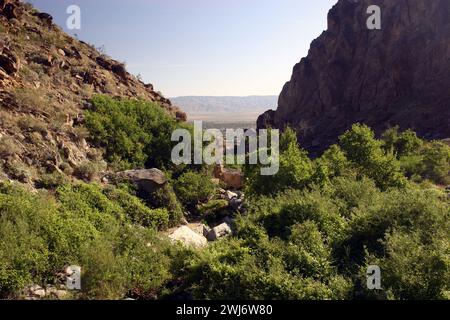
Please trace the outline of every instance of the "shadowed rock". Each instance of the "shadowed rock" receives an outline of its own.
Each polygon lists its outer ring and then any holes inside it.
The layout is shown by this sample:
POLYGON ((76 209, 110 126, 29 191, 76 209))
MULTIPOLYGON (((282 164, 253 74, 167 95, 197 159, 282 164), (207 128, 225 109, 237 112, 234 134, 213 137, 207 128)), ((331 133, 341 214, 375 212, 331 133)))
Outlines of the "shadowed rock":
POLYGON ((287 125, 293 127, 298 134, 301 145, 311 151, 318 153, 337 141, 337 137, 357 121, 369 125, 379 134, 389 127, 397 125, 403 130, 410 128, 424 138, 435 139, 450 137, 450 0, 414 0, 404 1, 382 0, 366 0, 356 1, 340 0, 330 11, 328 17, 328 30, 312 42, 309 54, 294 67, 291 80, 282 88, 277 111, 269 111, 259 117, 258 128, 273 127, 284 129, 287 125), (366 23, 369 16, 366 12, 369 5, 380 5, 382 12, 382 30, 369 30, 366 23))

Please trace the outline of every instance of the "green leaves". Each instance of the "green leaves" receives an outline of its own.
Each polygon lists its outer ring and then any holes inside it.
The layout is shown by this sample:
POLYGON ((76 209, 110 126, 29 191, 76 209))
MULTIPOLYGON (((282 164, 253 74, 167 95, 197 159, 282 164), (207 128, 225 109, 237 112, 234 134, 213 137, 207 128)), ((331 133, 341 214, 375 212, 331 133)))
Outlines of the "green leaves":
POLYGON ((98 147, 104 148, 106 159, 118 169, 122 170, 134 168, 150 167, 155 166, 160 167, 169 166, 172 146, 171 135, 178 124, 164 109, 157 104, 141 100, 125 99, 115 99, 105 96, 95 96, 92 100, 93 109, 86 112, 86 125, 89 130, 92 143, 98 147))

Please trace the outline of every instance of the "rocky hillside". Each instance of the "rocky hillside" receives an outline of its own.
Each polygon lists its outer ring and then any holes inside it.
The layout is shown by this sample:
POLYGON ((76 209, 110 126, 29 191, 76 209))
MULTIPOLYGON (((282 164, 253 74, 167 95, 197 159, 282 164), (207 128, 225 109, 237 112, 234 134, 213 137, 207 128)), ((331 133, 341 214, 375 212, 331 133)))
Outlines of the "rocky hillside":
POLYGON ((340 0, 330 11, 328 17, 328 30, 312 43, 308 56, 294 67, 292 78, 283 88, 276 111, 269 111, 259 117, 258 127, 274 126, 282 128, 289 125, 295 129, 302 145, 311 151, 321 151, 329 145, 336 142, 338 136, 356 122, 363 122, 374 128, 378 134, 390 126, 399 125, 401 129, 411 128, 421 136, 430 139, 450 138, 450 2, 446 0, 413 0, 403 1, 381 0, 366 0, 356 1, 340 0), (369 16, 366 12, 368 6, 378 4, 382 10, 382 30, 367 30, 366 21, 369 16))
POLYGON ((102 164, 101 153, 87 144, 86 140, 87 132, 82 126, 84 119, 83 112, 90 107, 89 100, 94 94, 104 94, 116 97, 132 97, 157 102, 170 113, 182 122, 187 116, 177 108, 172 106, 170 101, 154 90, 152 84, 146 84, 127 72, 124 64, 98 52, 94 46, 78 40, 66 34, 52 22, 52 18, 49 14, 37 12, 32 6, 16 0, 0 0, 0 178, 9 178, 32 184, 39 175, 48 172, 60 171, 71 175, 83 166, 94 166, 102 164))

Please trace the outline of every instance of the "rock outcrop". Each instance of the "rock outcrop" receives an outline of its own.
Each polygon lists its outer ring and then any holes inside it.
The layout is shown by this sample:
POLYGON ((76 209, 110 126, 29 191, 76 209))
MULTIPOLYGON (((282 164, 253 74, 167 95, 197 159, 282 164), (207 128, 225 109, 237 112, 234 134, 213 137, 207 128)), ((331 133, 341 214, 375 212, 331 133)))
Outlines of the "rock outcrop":
POLYGON ((154 168, 153 169, 131 170, 120 172, 116 174, 116 178, 130 182, 136 185, 140 192, 147 195, 150 195, 165 185, 167 181, 167 179, 164 173, 158 169, 154 168))
POLYGON ((237 190, 242 188, 244 184, 244 177, 242 172, 238 170, 225 168, 223 165, 217 165, 214 169, 214 177, 224 183, 227 188, 237 189, 237 190))
POLYGON ((313 152, 319 152, 337 141, 337 137, 356 122, 365 123, 375 129, 378 134, 389 127, 397 125, 402 129, 411 128, 424 138, 437 139, 450 137, 450 0, 364 0, 358 1, 340 0, 330 11, 328 17, 328 30, 312 43, 308 56, 294 67, 292 78, 284 87, 279 98, 278 109, 269 111, 259 117, 258 128, 271 127, 284 128, 289 125, 297 131, 302 146, 313 152), (368 30, 366 22, 370 15, 366 11, 370 5, 379 5, 382 11, 382 30, 368 30))
POLYGON ((206 238, 193 230, 186 226, 181 226, 172 232, 169 236, 171 240, 176 242, 180 242, 185 245, 188 246, 196 248, 202 248, 207 246, 208 242, 206 238))

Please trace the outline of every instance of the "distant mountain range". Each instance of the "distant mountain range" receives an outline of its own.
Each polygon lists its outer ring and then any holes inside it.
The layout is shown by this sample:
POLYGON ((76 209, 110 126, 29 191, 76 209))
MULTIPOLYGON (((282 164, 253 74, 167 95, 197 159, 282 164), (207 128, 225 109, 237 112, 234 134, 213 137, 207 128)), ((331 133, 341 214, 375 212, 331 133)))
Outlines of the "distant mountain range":
POLYGON ((197 114, 220 113, 250 113, 257 112, 261 113, 269 109, 276 109, 278 101, 278 96, 272 96, 186 96, 171 98, 170 99, 173 104, 179 107, 185 112, 192 115, 197 114))

